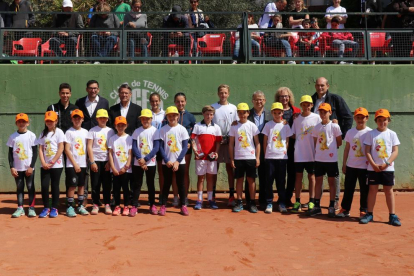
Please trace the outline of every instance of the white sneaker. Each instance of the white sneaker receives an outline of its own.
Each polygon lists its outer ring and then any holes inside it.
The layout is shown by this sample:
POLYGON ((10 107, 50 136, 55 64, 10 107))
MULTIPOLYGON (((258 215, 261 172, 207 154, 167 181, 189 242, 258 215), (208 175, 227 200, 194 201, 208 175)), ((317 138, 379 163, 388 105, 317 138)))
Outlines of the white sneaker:
POLYGON ((252 64, 256 64, 256 61, 253 61, 252 64))
POLYGON ((233 61, 232 64, 237 64, 237 61, 233 61))
POLYGON ((343 64, 348 64, 348 63, 344 61, 340 61, 339 64, 345 65, 343 64))
POLYGON ((335 211, 339 211, 339 206, 340 208, 339 204, 339 200, 335 200, 335 202, 334 207, 335 211))
POLYGON ((172 207, 178 207, 179 203, 179 198, 178 197, 174 197, 172 205, 174 206, 172 207))
POLYGON ((94 64, 100 64, 100 62, 99 61, 95 61, 94 64))
POLYGON ((294 61, 288 61, 287 64, 296 64, 296 62, 294 61))

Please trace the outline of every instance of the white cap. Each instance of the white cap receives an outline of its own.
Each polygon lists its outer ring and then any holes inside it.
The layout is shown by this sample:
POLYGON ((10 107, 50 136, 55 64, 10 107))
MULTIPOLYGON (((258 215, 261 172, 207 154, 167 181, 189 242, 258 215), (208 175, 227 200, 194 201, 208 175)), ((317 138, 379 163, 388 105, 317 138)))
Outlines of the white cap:
POLYGON ((62 7, 69 7, 73 8, 73 4, 71 0, 63 0, 62 7))

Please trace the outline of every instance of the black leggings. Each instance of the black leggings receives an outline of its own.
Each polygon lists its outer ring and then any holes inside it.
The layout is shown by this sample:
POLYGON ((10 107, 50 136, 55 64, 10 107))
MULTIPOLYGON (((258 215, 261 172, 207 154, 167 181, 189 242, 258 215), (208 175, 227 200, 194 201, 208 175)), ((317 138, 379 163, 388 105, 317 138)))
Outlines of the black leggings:
POLYGON ((124 173, 124 174, 116 176, 114 174, 113 179, 113 193, 116 207, 120 205, 120 197, 121 187, 123 191, 124 207, 128 206, 130 202, 130 193, 128 185, 131 175, 130 173, 124 173))
POLYGON ((148 170, 145 171, 139 166, 132 166, 133 178, 133 182, 132 180, 133 186, 131 189, 133 194, 132 201, 132 205, 136 207, 137 207, 143 181, 144 172, 145 172, 146 180, 148 189, 148 193, 150 206, 154 205, 155 199, 155 186, 154 181, 156 170, 156 166, 147 166, 148 170))
POLYGON ((49 186, 51 186, 52 198, 52 208, 57 208, 58 206, 60 192, 59 188, 61 173, 62 175, 63 168, 54 168, 47 170, 43 170, 45 169, 41 168, 41 187, 42 199, 44 206, 44 208, 50 208, 49 203, 49 186))
POLYGON ((345 186, 343 197, 341 204, 341 207, 346 210, 350 212, 352 204, 357 181, 358 180, 360 188, 360 210, 367 209, 367 200, 369 191, 369 187, 367 184, 367 170, 363 169, 353 168, 346 166, 346 171, 344 187, 345 186))
POLYGON ((98 168, 98 172, 92 172, 94 171, 90 170, 91 178, 92 192, 92 196, 93 204, 99 205, 100 197, 100 192, 101 186, 102 184, 102 189, 104 204, 110 204, 111 191, 112 187, 112 183, 111 178, 112 176, 109 170, 107 171, 105 170, 105 166, 107 162, 108 161, 96 161, 96 164, 98 168))
POLYGON ((35 203, 35 194, 34 177, 35 173, 34 169, 32 175, 28 176, 26 176, 25 171, 20 171, 18 172, 18 176, 15 180, 17 188, 17 198, 18 206, 23 206, 25 181, 29 196, 29 205, 30 207, 34 207, 35 203))
MULTIPOLYGON (((161 205, 166 205, 168 200, 168 197, 170 192, 170 188, 172 184, 173 176, 174 171, 173 173, 172 167, 168 168, 166 165, 162 165, 163 171, 164 180, 164 184, 162 194, 162 198, 161 205)), ((178 190, 181 206, 185 206, 185 191, 184 184, 185 168, 185 164, 180 164, 177 171, 175 171, 176 185, 177 183, 178 190)))

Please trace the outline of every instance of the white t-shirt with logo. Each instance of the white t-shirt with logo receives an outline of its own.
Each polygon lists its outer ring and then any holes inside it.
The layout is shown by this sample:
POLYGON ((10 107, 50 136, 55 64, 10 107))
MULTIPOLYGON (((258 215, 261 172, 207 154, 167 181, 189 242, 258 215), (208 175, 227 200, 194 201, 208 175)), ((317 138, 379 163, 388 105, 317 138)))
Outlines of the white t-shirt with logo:
POLYGON ((227 136, 230 130, 231 126, 231 125, 234 121, 238 121, 237 108, 235 105, 229 103, 226 105, 222 105, 219 103, 215 103, 211 105, 215 109, 215 113, 212 121, 220 127, 223 136, 227 136))
POLYGON ((338 153, 336 137, 343 135, 338 124, 334 124, 331 120, 328 124, 324 125, 320 123, 315 126, 312 133, 312 137, 317 138, 316 146, 315 151, 315 161, 322 162, 338 162, 338 153))
MULTIPOLYGON (((400 142, 395 132, 389 129, 385 131, 381 132, 375 129, 367 133, 364 141, 364 145, 368 145, 371 146, 371 154, 375 164, 385 164, 385 161, 389 159, 392 153, 392 147, 400 145, 400 142)), ((393 162, 383 171, 395 171, 394 162, 393 162)), ((367 169, 369 171, 374 171, 374 170, 369 162, 367 169)))
POLYGON ((99 161, 101 162, 108 161, 108 142, 109 138, 116 134, 115 133, 113 129, 109 127, 102 128, 98 126, 96 126, 91 129, 88 133, 87 139, 89 140, 93 140, 92 147, 94 161, 99 161))
POLYGON ((364 141, 366 136, 368 132, 372 130, 371 128, 367 127, 361 130, 358 130, 354 127, 347 132, 344 140, 349 143, 350 147, 346 166, 353 168, 363 169, 367 169, 368 163, 367 158, 365 154, 365 148, 364 141))
MULTIPOLYGON (((132 137, 127 134, 126 134, 122 136, 114 135, 109 139, 108 146, 109 149, 112 149, 113 160, 115 169, 119 172, 127 163, 130 152, 129 152, 132 148, 132 137)), ((125 172, 129 173, 132 173, 131 165, 130 168, 125 172)), ((111 171, 112 173, 112 168, 111 171)))
POLYGON ((11 148, 12 148, 13 152, 13 167, 18 171, 25 171, 30 168, 31 161, 33 156, 32 147, 37 145, 37 140, 35 134, 28 130, 24 133, 14 132, 9 138, 6 145, 11 148))
MULTIPOLYGON (((167 124, 160 129, 159 134, 159 138, 164 145, 164 150, 167 157, 170 162, 175 162, 179 156, 182 150, 182 140, 188 140, 189 136, 187 130, 183 126, 179 124, 173 127, 172 127, 167 124)), ((183 158, 180 164, 185 164, 185 158, 183 158)), ((164 160, 162 160, 162 164, 165 164, 164 160)))
MULTIPOLYGON (((260 17, 259 22, 260 29, 261 28, 269 28, 269 22, 271 22, 274 15, 275 14, 265 14, 265 13, 260 17)), ((264 12, 278 12, 275 2, 272 1, 266 5, 264 12)))
POLYGON ((161 129, 163 120, 164 120, 165 116, 165 111, 161 109, 159 109, 161 110, 157 113, 152 112, 153 117, 152 120, 152 126, 153 126, 157 129, 161 129))
POLYGON ((317 124, 321 122, 320 116, 314 113, 304 117, 300 114, 293 122, 292 131, 295 136, 296 140, 295 141, 294 162, 315 162, 315 152, 314 141, 312 136, 312 132, 314 128, 317 124))
MULTIPOLYGON (((140 151, 141 157, 143 158, 145 157, 152 151, 154 142, 155 140, 159 140, 159 131, 153 126, 148 127, 150 128, 145 129, 141 126, 140 128, 136 129, 132 135, 132 139, 137 141, 137 146, 140 151)), ((155 166, 156 164, 156 156, 155 156, 149 160, 146 164, 148 166, 155 166)), ((135 157, 134 160, 135 158, 134 164, 135 166, 139 166, 138 162, 135 157)))
MULTIPOLYGON (((86 140, 89 132, 85 129, 81 128, 77 130, 72 127, 65 132, 66 139, 66 143, 70 145, 70 151, 76 163, 82 168, 87 168, 87 149, 86 140)), ((71 160, 66 156, 66 167, 73 167, 71 160)))
MULTIPOLYGON (((66 142, 65 137, 65 135, 61 129, 57 128, 56 127, 55 132, 48 132, 47 136, 42 137, 42 132, 39 136, 38 140, 38 144, 43 146, 43 155, 46 163, 49 163, 55 156, 58 150, 59 143, 63 143, 66 142)), ((59 158, 51 168, 63 168, 63 153, 62 153, 59 158)))
POLYGON ((292 136, 292 132, 288 124, 278 123, 271 121, 267 122, 262 131, 262 133, 268 137, 266 148, 266 152, 265 157, 267 159, 288 159, 287 155, 286 140, 288 137, 292 136))
MULTIPOLYGON (((327 8, 326 11, 325 17, 330 17, 331 19, 336 16, 339 16, 343 18, 347 18, 349 16, 346 14, 340 14, 342 13, 346 13, 346 8, 340 6, 336 8, 332 6, 331 6, 327 8)), ((344 29, 344 24, 339 24, 338 28, 340 29, 344 29)), ((326 27, 327 29, 331 29, 331 23, 329 22, 326 27)))
POLYGON ((256 125, 250 121, 245 122, 247 123, 243 123, 238 122, 237 125, 231 126, 229 136, 235 138, 234 155, 234 160, 249 160, 256 159, 255 151, 254 136, 260 133, 256 125))

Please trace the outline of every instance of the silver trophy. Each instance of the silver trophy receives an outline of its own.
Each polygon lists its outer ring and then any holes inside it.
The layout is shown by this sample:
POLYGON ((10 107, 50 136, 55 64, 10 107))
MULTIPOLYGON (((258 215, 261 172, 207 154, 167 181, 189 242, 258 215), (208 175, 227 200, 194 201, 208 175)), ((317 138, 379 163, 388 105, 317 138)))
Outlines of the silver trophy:
POLYGON ((197 154, 199 158, 205 157, 204 156, 204 152, 203 154, 202 148, 200 142, 198 138, 198 136, 196 136, 193 140, 194 144, 193 142, 193 149, 197 154))

